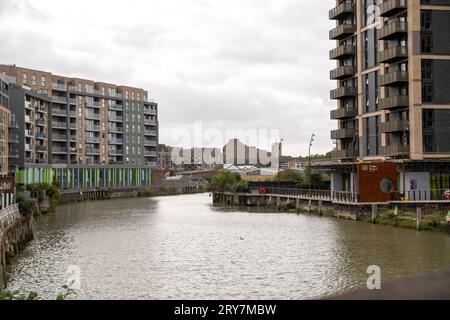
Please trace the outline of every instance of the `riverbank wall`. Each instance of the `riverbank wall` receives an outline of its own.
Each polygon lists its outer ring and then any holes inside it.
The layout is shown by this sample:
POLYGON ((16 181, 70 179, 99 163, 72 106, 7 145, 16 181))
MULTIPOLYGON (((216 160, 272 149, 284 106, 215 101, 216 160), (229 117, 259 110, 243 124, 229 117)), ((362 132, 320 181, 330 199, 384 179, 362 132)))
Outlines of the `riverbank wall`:
POLYGON ((273 209, 277 211, 296 213, 307 213, 325 216, 370 222, 380 224, 423 230, 428 230, 450 232, 450 225, 447 221, 447 215, 450 211, 450 201, 415 202, 363 203, 339 201, 318 197, 308 198, 285 195, 252 194, 248 193, 218 192, 213 192, 213 204, 219 205, 273 209))
POLYGON ((14 219, 10 221, 6 227, 0 229, 0 290, 2 290, 6 287, 7 277, 7 266, 10 262, 10 259, 23 250, 26 244, 34 238, 34 219, 32 214, 25 217, 19 215, 18 206, 14 206, 15 212, 11 212, 11 216, 14 216, 14 219))
POLYGON ((77 190, 71 190, 62 192, 60 197, 59 204, 65 204, 78 202, 113 199, 118 198, 143 197, 169 196, 202 193, 206 192, 205 186, 188 186, 180 188, 173 188, 161 186, 153 186, 155 187, 140 188, 105 189, 77 190))

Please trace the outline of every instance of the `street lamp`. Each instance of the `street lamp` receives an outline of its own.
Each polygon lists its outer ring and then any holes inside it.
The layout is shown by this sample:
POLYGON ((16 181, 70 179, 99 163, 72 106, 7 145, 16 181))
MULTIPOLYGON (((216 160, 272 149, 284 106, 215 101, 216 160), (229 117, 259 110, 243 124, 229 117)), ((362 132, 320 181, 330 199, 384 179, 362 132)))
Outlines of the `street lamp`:
POLYGON ((309 161, 309 190, 311 194, 312 188, 312 176, 311 159, 311 148, 314 141, 315 135, 316 134, 312 133, 309 146, 309 157, 308 155, 309 161))

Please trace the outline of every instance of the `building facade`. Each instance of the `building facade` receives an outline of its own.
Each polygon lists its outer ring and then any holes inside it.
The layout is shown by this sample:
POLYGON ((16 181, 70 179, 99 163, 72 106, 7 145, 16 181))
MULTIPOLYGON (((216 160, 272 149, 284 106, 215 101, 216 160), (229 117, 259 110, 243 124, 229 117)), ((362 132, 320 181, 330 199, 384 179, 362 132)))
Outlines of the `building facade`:
POLYGON ((80 170, 82 181, 96 177, 106 185, 110 175, 106 172, 100 173, 105 168, 117 169, 117 176, 111 172, 111 180, 119 182, 116 186, 126 186, 125 181, 147 181, 148 169, 158 165, 158 105, 149 99, 147 92, 142 89, 76 78, 60 76, 47 72, 11 66, 1 65, 0 71, 15 79, 15 84, 10 84, 10 108, 16 119, 17 127, 12 129, 13 134, 18 137, 16 145, 11 147, 11 151, 18 156, 10 157, 10 165, 17 170, 22 170, 18 176, 22 183, 38 182, 48 176, 47 169, 52 168, 52 174, 65 185, 69 178, 80 177, 79 173, 71 172, 80 170), (59 173, 55 169, 67 168, 64 173, 59 173), (139 168, 143 169, 140 174, 133 171, 139 168), (137 175, 142 178, 133 179, 137 175))
POLYGON ((331 111, 331 118, 337 120, 338 129, 331 132, 331 138, 336 140, 336 156, 341 164, 341 170, 335 171, 335 189, 358 192, 365 181, 359 181, 364 165, 359 170, 354 164, 388 163, 397 164, 398 177, 392 184, 391 192, 398 191, 404 195, 411 190, 448 189, 450 150, 450 140, 445 138, 450 132, 450 46, 450 0, 338 0, 335 7, 329 13, 329 18, 336 21, 336 27, 330 31, 329 38, 336 41, 336 47, 330 53, 330 59, 337 61, 337 68, 330 71, 330 79, 336 80, 337 86, 330 94, 330 98, 337 102, 337 108, 331 111))
POLYGON ((9 130, 16 127, 15 117, 11 113, 9 105, 10 105, 10 83, 13 79, 0 72, 0 176, 4 177, 9 174, 9 158, 17 155, 11 150, 11 145, 18 143, 18 137, 9 130))

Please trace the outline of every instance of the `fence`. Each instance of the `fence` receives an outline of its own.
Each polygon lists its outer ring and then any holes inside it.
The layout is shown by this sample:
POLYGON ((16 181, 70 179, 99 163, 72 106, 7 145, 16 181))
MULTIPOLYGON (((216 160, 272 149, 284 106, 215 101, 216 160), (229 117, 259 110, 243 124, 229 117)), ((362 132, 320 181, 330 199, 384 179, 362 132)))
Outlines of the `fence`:
POLYGON ((267 188, 250 188, 250 193, 255 194, 277 195, 284 196, 290 196, 295 197, 306 200, 321 200, 339 202, 358 202, 360 196, 356 193, 348 192, 340 192, 328 190, 309 190, 289 188, 276 188, 271 187, 267 188), (260 191, 264 191, 263 193, 260 191))
POLYGON ((18 208, 18 204, 13 204, 1 210, 0 211, 0 230, 3 230, 13 223, 16 220, 20 218, 20 214, 18 208))
POLYGON ((413 190, 407 191, 406 197, 405 201, 450 201, 450 190, 446 189, 439 189, 435 190, 413 190))

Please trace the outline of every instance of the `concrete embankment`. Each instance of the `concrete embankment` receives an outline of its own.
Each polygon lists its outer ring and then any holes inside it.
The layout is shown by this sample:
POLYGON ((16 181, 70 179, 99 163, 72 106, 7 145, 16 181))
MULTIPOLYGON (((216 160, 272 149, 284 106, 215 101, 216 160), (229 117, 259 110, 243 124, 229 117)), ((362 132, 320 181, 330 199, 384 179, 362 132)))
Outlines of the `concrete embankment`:
POLYGON ((64 204, 75 202, 91 201, 96 200, 105 200, 118 198, 139 197, 166 196, 201 193, 206 191, 205 190, 204 186, 196 187, 172 188, 158 186, 154 186, 156 187, 144 188, 105 189, 77 190, 62 191, 59 203, 64 204))
POLYGON ((10 259, 23 250, 27 242, 31 241, 34 236, 34 220, 32 215, 25 217, 19 215, 18 218, 14 219, 6 228, 0 230, 0 291, 6 287, 7 276, 6 267, 10 262, 10 259))
POLYGON ((311 198, 287 195, 242 193, 224 192, 215 192, 213 196, 213 202, 217 205, 225 205, 273 209, 279 211, 302 213, 310 213, 325 216, 370 222, 387 225, 424 230, 443 231, 450 232, 450 226, 447 222, 447 212, 450 212, 450 201, 436 201, 399 203, 401 202, 383 203, 361 203, 349 201, 337 201, 328 197, 320 196, 311 198))

